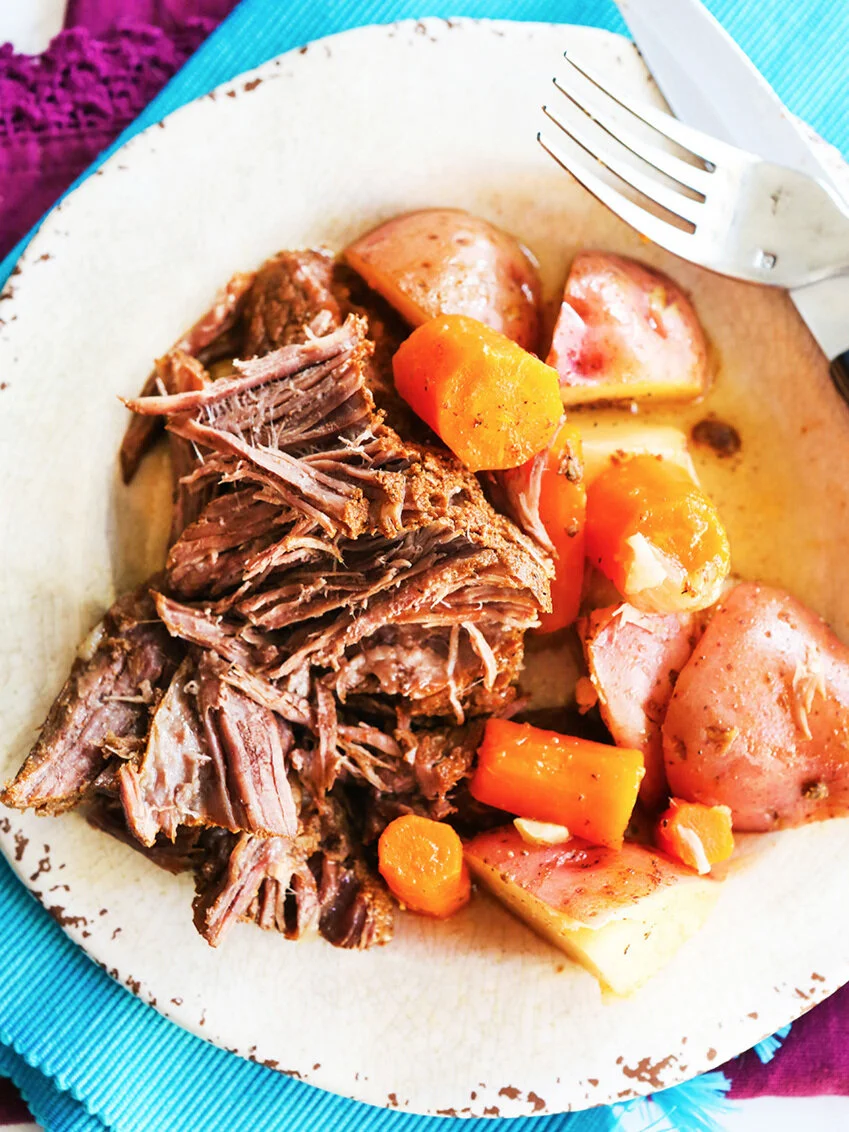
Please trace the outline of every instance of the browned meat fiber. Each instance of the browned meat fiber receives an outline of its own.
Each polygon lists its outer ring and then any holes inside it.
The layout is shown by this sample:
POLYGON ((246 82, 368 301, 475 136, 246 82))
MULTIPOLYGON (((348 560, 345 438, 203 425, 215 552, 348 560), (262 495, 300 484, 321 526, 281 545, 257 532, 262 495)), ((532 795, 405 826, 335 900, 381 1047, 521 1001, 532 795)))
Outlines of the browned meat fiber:
POLYGON ((542 551, 487 502, 476 479, 443 450, 399 435, 375 403, 373 388, 397 422, 388 370, 396 328, 322 252, 279 253, 255 274, 235 276, 208 314, 159 361, 141 396, 127 403, 135 414, 122 450, 124 476, 130 479, 159 421, 167 425, 175 487, 172 541, 164 573, 116 603, 84 645, 30 755, 2 796, 6 804, 52 814, 83 801, 90 820, 171 870, 189 867, 196 875, 195 924, 213 946, 242 918, 295 939, 313 928, 338 947, 365 947, 392 937, 392 902, 374 867, 374 840, 392 817, 412 811, 441 819, 468 808, 466 787, 485 715, 509 712, 522 659, 523 635, 549 606, 549 563, 542 551))

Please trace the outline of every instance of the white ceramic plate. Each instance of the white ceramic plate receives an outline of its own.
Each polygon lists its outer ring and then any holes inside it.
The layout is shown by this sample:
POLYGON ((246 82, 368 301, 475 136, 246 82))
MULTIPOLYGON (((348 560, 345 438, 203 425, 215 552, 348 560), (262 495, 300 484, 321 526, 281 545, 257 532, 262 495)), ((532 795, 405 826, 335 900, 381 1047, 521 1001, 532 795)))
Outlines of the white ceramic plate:
MULTIPOLYGON (((713 409, 736 424, 743 438, 743 458, 725 464, 701 457, 700 474, 726 516, 739 573, 785 583, 829 618, 845 638, 849 629, 849 592, 846 588, 849 417, 830 386, 824 362, 784 296, 701 273, 639 240, 551 164, 534 142, 540 104, 563 48, 569 47, 636 97, 658 98, 629 43, 599 30, 519 24, 428 21, 355 31, 281 58, 186 108, 130 143, 46 220, 0 305, 0 444, 3 484, 0 533, 3 777, 17 768, 67 670, 76 645, 113 597, 161 561, 168 492, 162 459, 150 461, 130 492, 118 483, 115 456, 125 417, 115 394, 135 392, 154 358, 199 314, 222 281, 280 248, 326 243, 335 249, 368 226, 400 210, 439 204, 468 207, 516 233, 539 255, 549 296, 555 295, 575 249, 590 244, 632 254, 663 267, 691 291, 714 348, 718 382, 708 404, 684 410, 689 423, 713 409)), ((722 1062, 809 1007, 849 978, 849 916, 842 863, 849 854, 849 822, 840 821, 759 840, 756 853, 731 875, 712 920, 656 979, 630 1001, 604 1000, 593 980, 483 897, 447 924, 401 916, 393 944, 364 954, 340 952, 321 942, 294 945, 249 926, 238 926, 220 951, 210 950, 191 927, 191 879, 171 877, 71 815, 53 821, 6 812, 1 843, 18 873, 95 959, 181 1026, 340 1094, 418 1112, 515 1115, 589 1106, 667 1086, 722 1062)))

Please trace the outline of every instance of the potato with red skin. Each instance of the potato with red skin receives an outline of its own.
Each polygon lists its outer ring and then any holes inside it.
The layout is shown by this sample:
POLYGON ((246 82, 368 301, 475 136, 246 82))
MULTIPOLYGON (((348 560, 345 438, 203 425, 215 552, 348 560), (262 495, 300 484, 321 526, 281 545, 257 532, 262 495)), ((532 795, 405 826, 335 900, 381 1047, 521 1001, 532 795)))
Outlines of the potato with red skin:
POLYGON ((588 251, 576 255, 567 282, 547 361, 560 373, 562 398, 565 406, 605 401, 638 400, 690 400, 704 392, 708 382, 707 347, 704 333, 689 299, 671 279, 632 260, 608 253, 588 251))
POLYGON ((664 759, 671 793, 684 800, 731 807, 735 831, 766 831, 849 813, 849 650, 822 620, 784 591, 752 583, 742 583, 725 595, 676 683, 663 726, 664 759))
POLYGON ((459 314, 473 317, 505 335, 532 352, 538 346, 540 282, 536 264, 528 251, 512 236, 486 221, 459 209, 429 209, 394 217, 357 239, 344 251, 345 260, 414 327, 440 314, 459 314))
POLYGON ((620 851, 592 845, 577 838, 554 846, 530 846, 512 825, 480 834, 465 845, 465 859, 476 881, 482 884, 534 930, 584 966, 616 994, 629 994, 658 971, 690 935, 701 927, 721 888, 717 882, 700 877, 685 867, 641 845, 626 842, 620 851))
POLYGON ((657 810, 664 802, 667 795, 661 728, 677 677, 690 657, 703 628, 704 615, 688 613, 644 613, 625 603, 616 606, 593 610, 578 623, 590 677, 597 694, 601 715, 617 746, 642 750, 645 763, 645 776, 640 786, 639 798, 647 807, 657 810))

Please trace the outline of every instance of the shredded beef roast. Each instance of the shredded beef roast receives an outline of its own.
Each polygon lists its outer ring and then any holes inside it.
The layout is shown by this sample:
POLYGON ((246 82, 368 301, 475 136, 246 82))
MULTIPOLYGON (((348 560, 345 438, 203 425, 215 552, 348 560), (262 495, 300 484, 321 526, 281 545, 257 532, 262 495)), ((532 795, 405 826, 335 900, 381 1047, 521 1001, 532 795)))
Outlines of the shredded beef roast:
POLYGON ((98 790, 96 782, 94 790, 83 806, 83 811, 89 824, 102 832, 107 833, 140 853, 154 864, 173 874, 200 869, 209 856, 210 836, 220 832, 215 827, 193 826, 180 826, 172 840, 162 834, 157 837, 153 845, 145 846, 135 837, 126 824, 124 808, 113 789, 98 790))
POLYGON ((378 409, 384 413, 388 424, 400 434, 410 440, 433 444, 436 439, 432 432, 400 396, 395 387, 392 365, 393 356, 409 333, 409 328, 394 309, 383 298, 366 286, 361 277, 343 262, 335 262, 331 287, 344 317, 353 314, 366 320, 368 337, 373 345, 373 352, 366 364, 366 382, 378 409))
POLYGON ((193 603, 162 594, 156 603, 170 630, 273 683, 309 667, 330 671, 341 699, 353 692, 379 692, 416 701, 422 714, 453 714, 460 723, 468 714, 496 708, 511 692, 521 659, 521 639, 548 601, 545 561, 507 520, 492 511, 475 479, 448 457, 404 442, 383 423, 365 386, 362 358, 368 353, 361 325, 353 318, 338 330, 304 346, 285 346, 255 362, 235 363, 241 375, 185 394, 142 399, 135 408, 169 415, 169 429, 211 449, 221 461, 238 454, 238 464, 224 474, 238 484, 230 511, 219 496, 171 549, 168 578, 173 593, 190 591, 193 603), (240 533, 249 530, 249 541, 226 534, 230 518, 240 533))
MULTIPOLYGON (((226 345, 220 353, 220 345, 239 319, 244 298, 254 282, 254 275, 238 273, 217 296, 213 305, 172 348, 207 362, 226 356, 226 345)), ((124 482, 129 483, 133 478, 143 457, 156 437, 161 421, 134 415, 130 421, 121 444, 120 459, 124 482)), ((142 389, 142 396, 152 395, 157 391, 160 374, 158 364, 148 377, 142 389)))
POLYGON ((30 756, 2 796, 6 804, 54 813, 85 799, 89 820, 171 869, 192 868, 196 875, 195 925, 213 946, 241 918, 295 938, 314 929, 338 947, 364 947, 392 936, 392 904, 375 867, 375 839, 392 817, 411 812, 486 824, 465 790, 486 715, 509 713, 521 664, 524 634, 550 606, 548 554, 488 503, 476 478, 411 423, 391 384, 391 355, 401 336, 397 320, 346 271, 321 252, 283 252, 251 276, 235 276, 209 313, 159 362, 140 397, 127 403, 135 414, 121 450, 125 479, 130 479, 159 422, 166 421, 175 483, 172 541, 164 574, 116 604, 83 648, 30 756))
POLYGON ((171 640, 157 616, 146 586, 119 599, 81 645, 67 681, 50 710, 36 744, 13 781, 4 790, 0 798, 6 805, 51 814, 71 808, 86 794, 107 764, 130 756, 143 749, 152 712, 172 676, 181 650, 179 642, 171 640))
POLYGON ((127 762, 117 772, 117 783, 129 829, 143 845, 152 846, 160 832, 173 839, 181 826, 214 825, 236 832, 241 830, 272 836, 296 836, 299 816, 287 774, 287 759, 295 743, 292 731, 282 718, 221 680, 218 659, 205 653, 198 660, 188 655, 176 673, 152 717, 146 749, 139 763, 127 762))

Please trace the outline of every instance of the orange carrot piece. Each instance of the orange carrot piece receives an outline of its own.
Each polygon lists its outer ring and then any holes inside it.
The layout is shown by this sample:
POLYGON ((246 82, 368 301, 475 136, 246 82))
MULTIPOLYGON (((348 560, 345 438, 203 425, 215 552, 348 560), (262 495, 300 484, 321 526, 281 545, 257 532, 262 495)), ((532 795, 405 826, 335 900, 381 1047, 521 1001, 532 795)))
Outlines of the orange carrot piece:
POLYGON ((688 802, 673 798, 668 809, 660 816, 656 829, 656 843, 659 849, 702 874, 709 872, 712 865, 725 861, 733 854, 734 840, 732 830, 732 814, 729 807, 722 805, 709 806, 704 804, 688 802))
POLYGON ((683 468, 652 455, 632 455, 617 459, 594 480, 587 491, 586 556, 636 608, 654 612, 674 612, 706 608, 717 600, 730 567, 730 551, 727 536, 715 506, 683 468))
POLYGON ((580 428, 566 422, 564 417, 548 448, 518 468, 503 473, 504 485, 521 522, 523 511, 536 512, 553 551, 555 575, 551 583, 552 612, 540 614, 540 633, 551 633, 572 624, 578 616, 584 576, 586 505, 587 493, 583 475, 583 453, 580 428))
POLYGON ((471 471, 514 468, 534 456, 551 440, 562 413, 557 372, 505 336, 474 319, 460 315, 441 315, 419 326, 401 346, 392 360, 396 390, 471 471))
POLYGON ((469 791, 477 800, 525 818, 564 825, 574 835, 592 843, 620 849, 636 801, 640 783, 645 772, 642 752, 637 750, 617 748, 500 719, 488 719, 469 791))
POLYGON ((462 843, 457 833, 447 824, 410 813, 395 819, 385 828, 378 841, 379 871, 393 894, 402 904, 413 911, 439 918, 448 917, 465 905, 470 897, 470 878, 464 859, 462 843))

